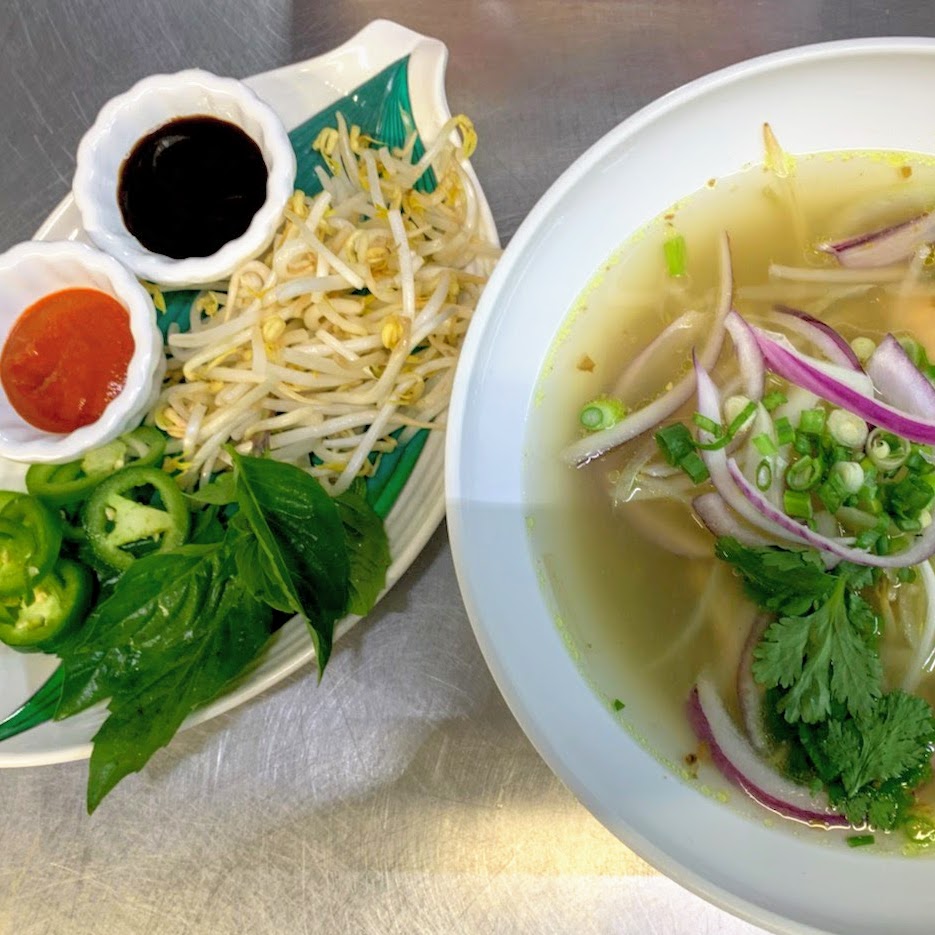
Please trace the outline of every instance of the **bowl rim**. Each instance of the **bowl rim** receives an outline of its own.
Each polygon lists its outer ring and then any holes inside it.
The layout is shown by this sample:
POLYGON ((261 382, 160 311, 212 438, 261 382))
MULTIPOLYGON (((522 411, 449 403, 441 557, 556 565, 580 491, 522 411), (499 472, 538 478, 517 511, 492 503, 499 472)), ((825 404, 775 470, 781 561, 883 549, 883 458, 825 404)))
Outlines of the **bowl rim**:
MULTIPOLYGON (((284 209, 294 190, 296 159, 285 127, 273 109, 243 82, 199 69, 188 69, 173 73, 161 73, 142 78, 126 91, 107 101, 78 144, 72 191, 82 220, 82 226, 97 247, 120 261, 139 277, 164 286, 196 286, 227 278, 240 263, 253 258, 265 249, 277 230, 284 209), (145 106, 147 101, 171 99, 172 94, 183 95, 196 89, 207 95, 235 101, 260 127, 262 140, 248 133, 269 157, 266 197, 244 233, 209 256, 176 259, 149 251, 127 230, 117 205, 118 228, 109 219, 115 214, 102 204, 96 194, 101 171, 99 154, 113 144, 112 133, 122 120, 145 106)), ((184 108, 175 117, 182 117, 205 111, 197 106, 184 108)), ((175 118, 168 116, 152 124, 148 132, 175 118)), ((122 157, 121 164, 132 148, 132 142, 122 157)))
MULTIPOLYGON (((87 451, 111 440, 123 431, 125 425, 150 395, 156 372, 160 367, 162 343, 151 298, 143 287, 122 264, 112 257, 88 245, 72 241, 25 241, 0 254, 0 278, 23 265, 34 261, 51 268, 62 262, 72 263, 106 277, 111 287, 109 291, 127 310, 131 334, 134 340, 134 350, 128 365, 124 388, 106 407, 100 418, 69 433, 47 433, 35 428, 40 437, 28 442, 0 441, 0 455, 14 461, 34 463, 60 463, 72 460, 87 451)), ((27 309, 17 309, 14 320, 27 309)), ((47 295, 60 290, 52 288, 47 295)))
MULTIPOLYGON (((685 83, 650 102, 608 131, 570 164, 547 189, 515 232, 485 289, 464 342, 450 402, 446 450, 446 497, 448 534, 459 588, 478 644, 500 692, 520 726, 550 768, 588 810, 631 849, 677 883, 714 904, 750 922, 776 932, 819 934, 829 930, 794 920, 711 881, 696 868, 671 855, 607 807, 578 776, 571 757, 556 746, 541 719, 510 675, 505 652, 498 644, 494 628, 488 626, 481 615, 479 591, 470 571, 465 528, 469 501, 464 498, 462 432, 472 393, 472 375, 483 364, 482 343, 508 310, 500 305, 512 277, 521 265, 538 232, 560 206, 569 191, 623 143, 671 111, 696 98, 730 84, 784 68, 830 58, 842 59, 882 54, 898 56, 920 54, 935 57, 935 37, 898 36, 843 39, 788 48, 737 62, 685 83)), ((864 855, 843 851, 841 863, 864 855)), ((577 670, 578 680, 584 684, 584 676, 577 670)), ((918 866, 918 862, 907 861, 906 866, 918 866)), ((886 859, 884 854, 869 859, 886 859)))

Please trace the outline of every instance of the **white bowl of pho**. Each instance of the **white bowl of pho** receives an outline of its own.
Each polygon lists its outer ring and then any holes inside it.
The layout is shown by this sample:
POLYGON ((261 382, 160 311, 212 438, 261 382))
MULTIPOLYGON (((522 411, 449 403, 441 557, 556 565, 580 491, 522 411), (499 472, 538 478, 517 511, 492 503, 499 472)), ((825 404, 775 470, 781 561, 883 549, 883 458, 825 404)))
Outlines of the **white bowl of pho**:
POLYGON ((589 809, 629 845, 677 881, 737 913, 778 931, 927 932, 935 851, 935 570, 935 134, 910 103, 935 76, 935 39, 885 39, 834 43, 766 56, 698 80, 637 113, 590 149, 549 190, 517 233, 488 286, 467 339, 453 397, 447 457, 449 528, 461 587, 480 645, 508 703, 543 757, 589 809))

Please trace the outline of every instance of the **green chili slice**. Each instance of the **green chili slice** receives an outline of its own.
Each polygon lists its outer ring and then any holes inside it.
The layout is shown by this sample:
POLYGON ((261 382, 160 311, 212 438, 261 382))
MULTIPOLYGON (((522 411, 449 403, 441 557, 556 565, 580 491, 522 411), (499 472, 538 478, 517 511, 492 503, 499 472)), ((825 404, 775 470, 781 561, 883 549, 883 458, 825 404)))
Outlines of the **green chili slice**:
POLYGON ((0 604, 0 641, 15 649, 27 652, 34 651, 53 652, 83 621, 90 605, 92 592, 92 575, 84 565, 60 558, 49 573, 33 586, 31 599, 23 597, 17 605, 0 604))
POLYGON ((117 439, 87 453, 82 459, 62 464, 36 464, 29 467, 26 476, 27 490, 49 506, 60 507, 82 503, 102 480, 129 465, 142 466, 154 466, 163 456, 166 444, 166 436, 153 426, 141 426, 117 439))
POLYGON ((151 552, 168 550, 184 543, 189 530, 189 511, 184 497, 175 481, 161 470, 151 467, 132 466, 124 469, 98 484, 85 505, 83 513, 83 522, 91 548, 99 560, 118 570, 126 570, 135 559, 151 552))
POLYGON ((16 597, 29 593, 32 586, 47 574, 58 557, 62 539, 61 523, 58 516, 37 499, 26 494, 12 494, 4 491, 0 499, 0 597, 16 597))

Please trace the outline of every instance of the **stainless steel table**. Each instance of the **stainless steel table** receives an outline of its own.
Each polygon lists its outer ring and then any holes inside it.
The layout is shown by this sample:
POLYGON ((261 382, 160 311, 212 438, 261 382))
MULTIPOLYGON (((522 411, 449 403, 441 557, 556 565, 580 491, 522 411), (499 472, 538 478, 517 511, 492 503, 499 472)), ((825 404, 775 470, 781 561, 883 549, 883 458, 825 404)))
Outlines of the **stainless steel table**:
MULTIPOLYGON (((518 729, 485 669, 462 608, 443 527, 377 612, 340 644, 321 686, 307 671, 240 709, 180 736, 138 776, 125 781, 90 820, 83 811, 86 763, 0 772, 0 935, 312 933, 599 932, 645 935, 757 932, 660 877, 596 823, 551 774, 518 729)), ((471 113, 482 137, 475 162, 505 241, 556 175, 588 145, 637 108, 692 77, 753 55, 812 41, 876 34, 933 34, 935 7, 915 0, 844 2, 837 0, 732 1, 644 0, 383 0, 1 0, 0 5, 0 249, 26 238, 69 189, 77 141, 104 101, 147 73, 196 65, 240 77, 319 53, 346 39, 372 18, 387 17, 444 40, 451 50, 448 83, 453 110, 471 113)))

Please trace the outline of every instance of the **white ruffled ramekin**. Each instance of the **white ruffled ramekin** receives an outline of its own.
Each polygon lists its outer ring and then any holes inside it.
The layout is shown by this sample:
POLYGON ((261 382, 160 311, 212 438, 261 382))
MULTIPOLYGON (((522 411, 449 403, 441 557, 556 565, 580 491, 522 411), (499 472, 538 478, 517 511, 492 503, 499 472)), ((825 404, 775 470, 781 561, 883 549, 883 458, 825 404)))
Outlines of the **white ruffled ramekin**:
MULTIPOLYGON (((0 383, 0 455, 15 461, 61 463, 73 460, 137 426, 158 395, 166 365, 162 337, 151 298, 135 278, 116 260, 86 245, 72 242, 28 242, 16 246, 0 256, 0 348, 4 344, 13 325, 22 312, 44 296, 69 288, 92 288, 111 295, 127 310, 135 348, 128 366, 124 388, 107 406, 98 420, 65 434, 44 431, 29 424, 13 409, 0 383)), ((88 320, 87 327, 93 330, 95 323, 88 320)))
POLYGON ((286 131, 275 112, 241 82, 193 69, 170 75, 155 75, 141 80, 127 92, 107 102, 79 144, 73 192, 86 231, 99 248, 119 260, 141 278, 169 287, 195 286, 228 278, 239 264, 259 255, 271 242, 293 189, 297 162, 286 131), (148 251, 125 227, 118 201, 118 185, 122 165, 140 138, 176 118, 197 115, 211 116, 231 122, 245 131, 259 146, 268 170, 266 199, 243 234, 210 256, 176 259, 148 251))

